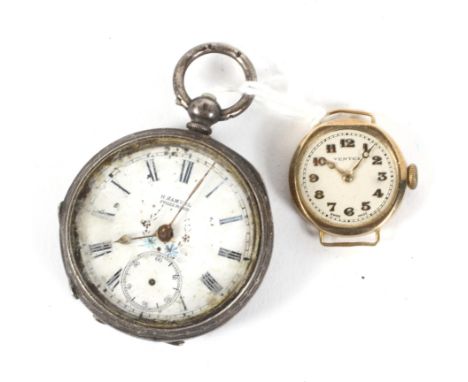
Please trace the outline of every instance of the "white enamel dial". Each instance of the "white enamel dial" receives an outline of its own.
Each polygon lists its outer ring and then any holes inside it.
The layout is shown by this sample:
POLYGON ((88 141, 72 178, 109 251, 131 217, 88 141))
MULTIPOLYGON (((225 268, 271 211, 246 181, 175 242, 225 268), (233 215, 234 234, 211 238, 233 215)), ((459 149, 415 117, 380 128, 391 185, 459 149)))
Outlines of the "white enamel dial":
POLYGON ((125 155, 101 168, 89 180, 89 190, 80 203, 75 218, 75 225, 83 272, 88 282, 94 286, 105 299, 131 315, 146 319, 175 322, 202 315, 230 298, 248 279, 257 251, 255 240, 256 230, 254 214, 245 185, 233 168, 220 162, 211 154, 198 146, 172 144, 153 147, 125 155), (159 227, 171 224, 173 237, 162 238, 156 234, 159 227))
POLYGON ((139 310, 150 311, 161 311, 172 304, 180 295, 182 279, 180 270, 175 261, 170 257, 162 255, 157 251, 144 252, 128 263, 122 272, 121 280, 120 281, 124 296, 131 306, 139 310))
POLYGON ((373 135, 356 129, 349 128, 332 131, 321 135, 307 143, 303 156, 299 162, 299 190, 304 203, 308 210, 320 220, 324 221, 329 225, 345 227, 354 227, 364 225, 386 213, 391 206, 398 192, 398 174, 396 161, 392 152, 373 135))

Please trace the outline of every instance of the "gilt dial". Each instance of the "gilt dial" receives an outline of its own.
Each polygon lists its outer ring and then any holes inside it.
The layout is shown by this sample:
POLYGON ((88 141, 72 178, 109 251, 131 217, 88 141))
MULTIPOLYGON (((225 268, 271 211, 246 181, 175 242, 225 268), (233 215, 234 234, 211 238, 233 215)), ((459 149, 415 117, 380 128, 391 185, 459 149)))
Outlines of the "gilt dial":
POLYGON ((86 192, 77 205, 74 217, 75 244, 84 277, 101 298, 131 316, 162 322, 180 322, 202 316, 230 300, 248 280, 257 258, 258 212, 251 199, 248 187, 233 165, 204 147, 187 141, 182 143, 170 142, 140 149, 120 155, 96 169, 87 182, 86 192))
POLYGON ((356 227, 363 226, 385 215, 388 209, 392 206, 398 192, 398 168, 394 154, 382 141, 369 132, 351 128, 343 128, 311 136, 304 149, 302 157, 299 162, 299 190, 304 204, 314 218, 329 225, 344 227, 356 227))

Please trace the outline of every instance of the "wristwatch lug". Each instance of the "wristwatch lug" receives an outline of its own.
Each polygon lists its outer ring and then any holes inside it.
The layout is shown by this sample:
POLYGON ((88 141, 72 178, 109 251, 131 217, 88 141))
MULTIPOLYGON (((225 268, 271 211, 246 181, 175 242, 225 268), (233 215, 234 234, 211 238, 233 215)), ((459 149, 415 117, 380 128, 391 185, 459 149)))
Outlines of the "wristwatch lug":
POLYGON ((336 109, 329 112, 323 117, 322 121, 326 120, 330 117, 334 115, 339 114, 352 115, 362 117, 366 117, 370 118, 370 122, 375 125, 376 121, 374 115, 368 112, 360 110, 346 109, 336 109))
POLYGON ((364 246, 376 246, 380 240, 380 231, 381 230, 377 229, 376 230, 372 232, 374 233, 375 237, 374 241, 342 241, 330 242, 325 240, 326 234, 327 233, 321 230, 320 230, 319 234, 320 242, 323 246, 330 247, 341 247, 364 246))

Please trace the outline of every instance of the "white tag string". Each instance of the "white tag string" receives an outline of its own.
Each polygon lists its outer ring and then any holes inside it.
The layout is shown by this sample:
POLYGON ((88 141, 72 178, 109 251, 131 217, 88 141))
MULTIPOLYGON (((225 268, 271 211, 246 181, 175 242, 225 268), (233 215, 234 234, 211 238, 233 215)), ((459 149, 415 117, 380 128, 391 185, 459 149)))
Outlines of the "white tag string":
POLYGON ((239 89, 240 93, 250 94, 255 96, 255 101, 260 103, 278 114, 287 117, 301 120, 310 124, 316 124, 326 113, 325 108, 316 103, 310 102, 303 98, 295 96, 288 92, 284 92, 276 90, 268 85, 259 82, 249 81, 243 84, 239 89))
POLYGON ((254 101, 265 107, 277 115, 299 120, 303 123, 310 125, 316 124, 326 113, 325 108, 314 102, 306 100, 305 98, 296 96, 288 92, 284 77, 282 74, 269 75, 265 81, 245 81, 236 87, 228 88, 214 88, 210 91, 215 94, 224 93, 248 94, 256 96, 254 101))

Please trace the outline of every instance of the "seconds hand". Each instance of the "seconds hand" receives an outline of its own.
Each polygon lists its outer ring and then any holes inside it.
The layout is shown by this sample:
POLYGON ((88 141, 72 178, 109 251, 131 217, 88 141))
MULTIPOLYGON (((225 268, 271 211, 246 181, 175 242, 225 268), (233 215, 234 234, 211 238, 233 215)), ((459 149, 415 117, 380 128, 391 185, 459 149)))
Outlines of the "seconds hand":
POLYGON ((215 165, 215 161, 213 163, 202 177, 197 183, 177 212, 169 224, 164 224, 159 227, 153 234, 144 236, 132 237, 125 235, 115 241, 122 244, 129 244, 131 241, 141 239, 153 237, 157 236, 162 242, 168 242, 173 236, 173 230, 172 226, 176 219, 180 213, 197 190, 201 185, 206 178, 209 173, 215 165))

